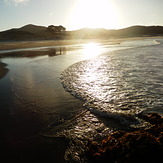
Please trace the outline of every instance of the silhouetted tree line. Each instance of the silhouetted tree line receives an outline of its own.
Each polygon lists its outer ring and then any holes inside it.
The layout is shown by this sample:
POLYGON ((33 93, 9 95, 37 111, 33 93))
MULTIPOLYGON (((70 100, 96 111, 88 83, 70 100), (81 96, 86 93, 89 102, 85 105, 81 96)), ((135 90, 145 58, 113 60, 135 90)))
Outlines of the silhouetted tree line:
POLYGON ((55 34, 61 34, 65 33, 66 29, 66 28, 60 25, 59 26, 49 25, 47 28, 48 31, 55 34))

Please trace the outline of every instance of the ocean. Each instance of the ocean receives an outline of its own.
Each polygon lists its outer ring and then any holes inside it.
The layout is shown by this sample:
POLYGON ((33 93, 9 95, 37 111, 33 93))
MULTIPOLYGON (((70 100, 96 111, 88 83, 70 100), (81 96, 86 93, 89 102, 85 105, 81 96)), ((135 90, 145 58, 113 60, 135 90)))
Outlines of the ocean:
POLYGON ((163 56, 162 52, 163 44, 162 46, 163 40, 147 40, 140 42, 139 41, 124 43, 131 47, 131 48, 123 50, 108 52, 93 59, 82 61, 78 63, 74 64, 65 70, 62 74, 62 82, 67 91, 76 97, 84 101, 87 108, 92 111, 99 111, 118 114, 127 114, 132 115, 137 114, 141 112, 153 112, 162 113, 162 106, 163 98, 162 100, 163 88, 162 90, 163 82, 163 56), (154 43, 152 46, 152 42, 154 43))
POLYGON ((85 149, 85 140, 98 140, 102 137, 105 137, 114 131, 118 130, 131 131, 134 129, 142 129, 148 127, 148 123, 139 118, 139 114, 150 113, 157 113, 163 115, 163 45, 163 40, 145 40, 122 43, 130 48, 107 52, 95 58, 76 63, 69 67, 62 73, 61 78, 64 88, 74 96, 84 102, 84 105, 87 110, 81 118, 77 117, 77 121, 71 129, 62 133, 62 134, 74 139, 71 144, 65 155, 68 161, 72 157, 76 162, 79 158, 80 162, 84 162, 81 158, 82 154, 85 149))

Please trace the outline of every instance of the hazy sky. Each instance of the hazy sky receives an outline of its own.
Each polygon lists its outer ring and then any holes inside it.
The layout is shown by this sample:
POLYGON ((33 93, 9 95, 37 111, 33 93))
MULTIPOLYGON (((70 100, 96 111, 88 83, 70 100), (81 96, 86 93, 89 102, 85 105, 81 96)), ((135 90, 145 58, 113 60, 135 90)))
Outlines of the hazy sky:
POLYGON ((111 29, 116 28, 122 28, 134 25, 163 25, 163 0, 0 0, 0 31, 6 30, 12 28, 18 28, 28 24, 31 24, 47 26, 52 24, 55 25, 61 25, 65 26, 68 30, 72 30, 81 28, 85 27, 100 28, 106 28, 111 29))

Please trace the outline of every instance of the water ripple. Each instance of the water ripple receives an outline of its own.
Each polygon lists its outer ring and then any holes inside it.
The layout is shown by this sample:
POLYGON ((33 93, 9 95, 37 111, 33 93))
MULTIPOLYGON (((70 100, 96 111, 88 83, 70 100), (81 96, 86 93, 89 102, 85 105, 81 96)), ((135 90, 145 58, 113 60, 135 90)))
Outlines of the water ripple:
POLYGON ((128 114, 132 115, 137 114, 143 111, 149 111, 162 113, 163 100, 162 96, 163 92, 163 57, 162 50, 163 46, 160 44, 153 46, 146 46, 113 52, 108 52, 107 54, 99 56, 93 59, 77 63, 71 66, 62 73, 61 78, 64 87, 68 91, 74 96, 83 100, 87 108, 105 113, 113 113, 128 114))

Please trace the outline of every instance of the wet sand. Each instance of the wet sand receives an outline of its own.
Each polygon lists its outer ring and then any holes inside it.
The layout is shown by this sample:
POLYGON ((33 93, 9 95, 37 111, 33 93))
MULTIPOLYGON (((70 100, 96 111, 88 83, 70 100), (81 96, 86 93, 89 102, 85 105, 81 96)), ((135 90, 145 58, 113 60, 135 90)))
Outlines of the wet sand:
MULTIPOLYGON (((47 41, 28 41, 12 42, 4 42, 0 44, 0 50, 8 50, 15 49, 28 48, 39 47, 54 46, 69 45, 79 44, 84 43, 90 42, 91 40, 51 40, 47 41)), ((94 41, 99 41, 97 40, 93 40, 94 41)))
POLYGON ((6 65, 7 64, 0 62, 0 79, 1 79, 7 74, 9 70, 6 68, 5 69, 6 65))
MULTIPOLYGON (((1 42, 0 45, 0 50, 8 50, 15 49, 28 48, 39 47, 54 46, 69 45, 82 44, 92 42, 103 43, 108 42, 106 43, 110 42, 110 44, 115 44, 119 43, 123 41, 130 40, 138 40, 148 38, 153 38, 153 37, 134 37, 132 38, 117 38, 101 39, 84 39, 68 40, 53 40, 37 41, 26 41, 10 42, 1 42)), ((158 38, 160 38, 160 37, 156 37, 158 38)))
MULTIPOLYGON (((0 115, 0 144, 2 151, 0 154, 1 159, 7 162, 11 161, 24 162, 54 162, 63 163, 65 162, 64 158, 64 154, 67 147, 67 140, 64 138, 48 138, 41 135, 41 132, 46 129, 49 124, 49 120, 54 118, 53 114, 48 115, 43 113, 32 112, 28 107, 21 104, 19 104, 18 108, 13 108, 10 103, 10 97, 7 97, 7 100, 3 98, 4 95, 1 89, 2 102, 1 100, 0 107, 1 110, 0 115), (4 102, 7 105, 3 105, 4 102)), ((10 57, 10 55, 22 58, 23 57, 33 57, 47 55, 47 51, 43 51, 39 50, 35 51, 30 51, 26 50, 19 52, 13 52, 2 54, 0 56, 1 58, 6 57, 10 57)), ((1 62, 0 63, 0 74, 1 80, 6 74, 8 69, 5 68, 6 64, 1 62)), ((11 43, 11 45, 8 43, 4 43, 9 45, 3 48, 6 49, 13 49, 13 46, 18 48, 22 48, 23 43, 11 43)), ((62 51, 64 54, 64 49, 59 49, 59 51, 55 51, 55 49, 48 49, 48 55, 61 55, 62 51)), ((31 44, 31 46, 36 47, 36 44, 39 44, 41 46, 48 46, 51 44, 40 44, 36 41, 34 46, 31 41, 28 45, 28 42, 23 48, 29 48, 31 44)), ((20 100, 16 100, 17 103, 20 103, 20 100)), ((13 94, 12 90, 9 94, 13 94)), ((10 85, 5 85, 10 88, 10 85)), ((6 79, 4 77, 5 81, 6 83, 6 79)))
MULTIPOLYGON (((6 162, 15 161, 19 163, 20 162, 48 162, 58 162, 63 163, 65 162, 64 158, 64 154, 67 147, 67 141, 63 138, 51 138, 53 139, 47 138, 42 136, 41 133, 46 128, 48 124, 48 120, 51 116, 40 114, 34 113, 24 106, 22 105, 21 111, 17 113, 10 113, 13 108, 7 107, 2 107, 4 101, 1 101, 0 104, 0 145, 1 147, 0 158, 6 162)), ((6 64, 0 62, 0 79, 1 79, 6 75, 9 70, 5 68, 6 64)), ((10 100, 4 102, 9 103, 10 103, 10 100)), ((3 97, 3 93, 1 91, 2 95, 3 97)))

